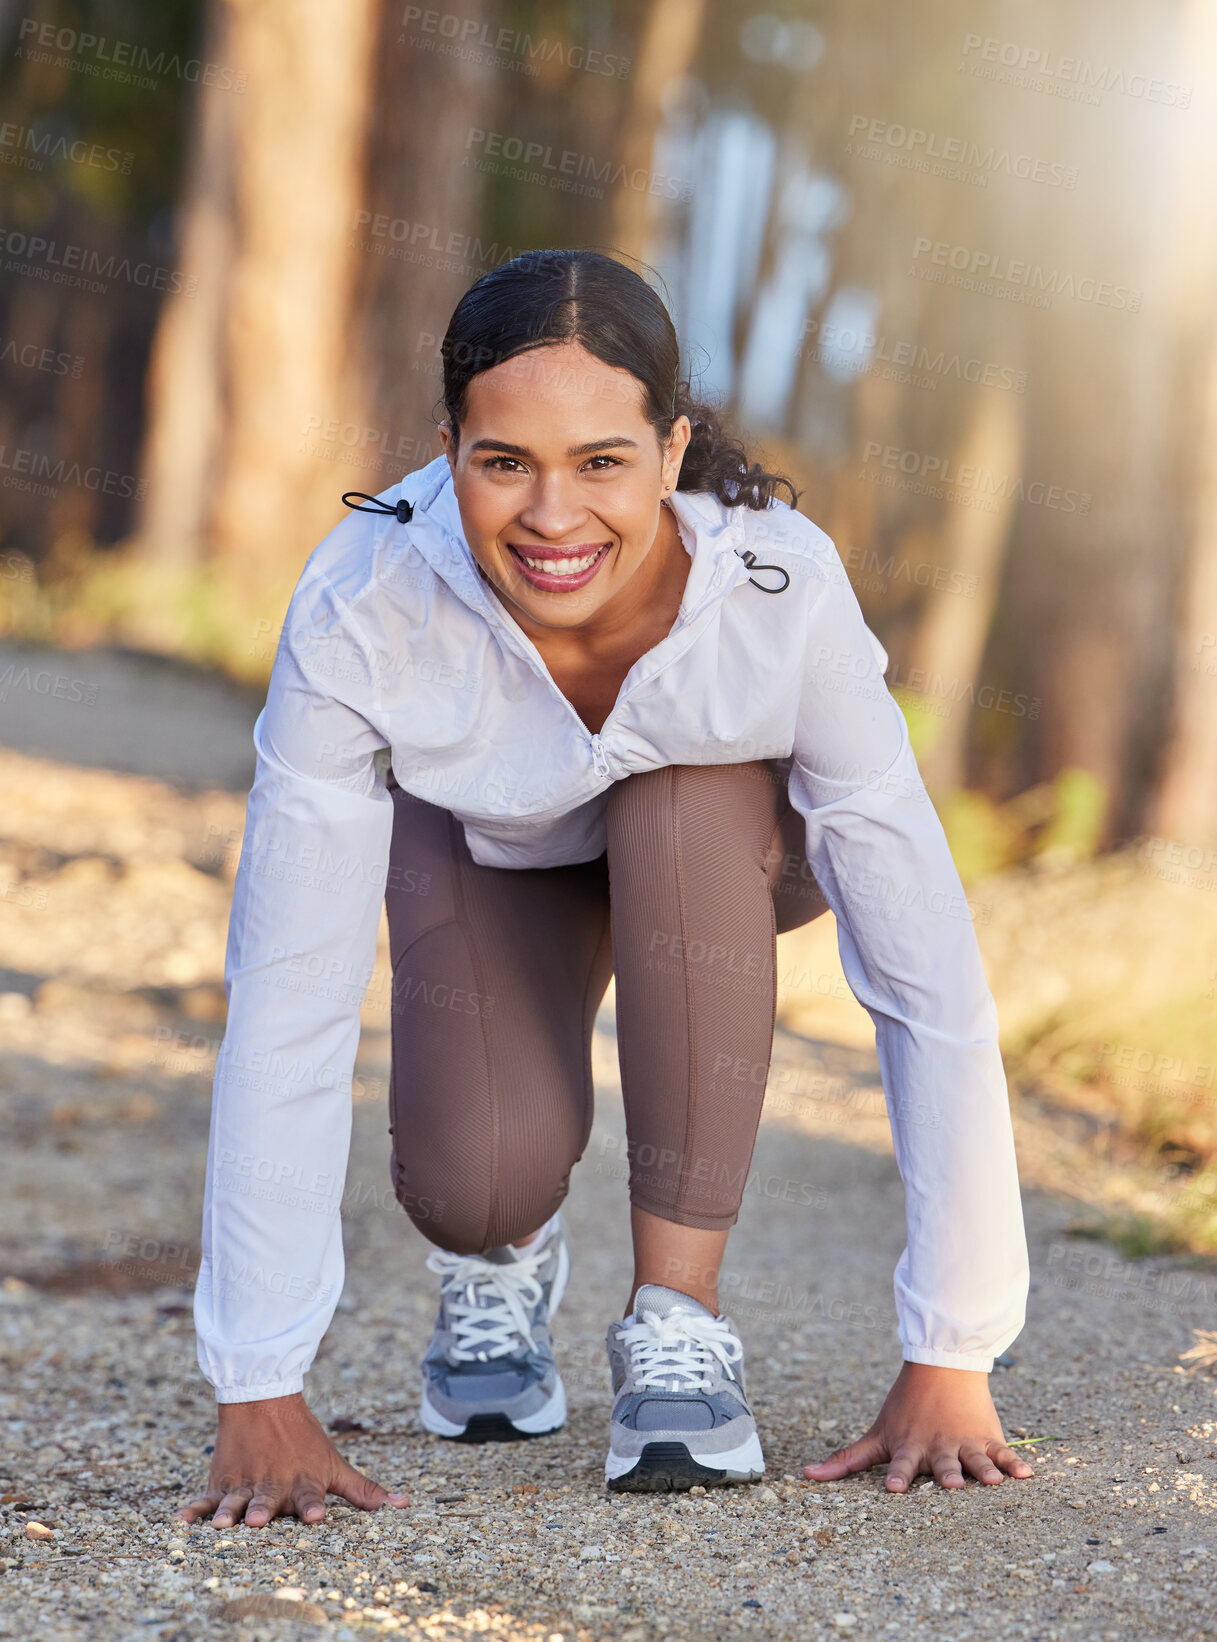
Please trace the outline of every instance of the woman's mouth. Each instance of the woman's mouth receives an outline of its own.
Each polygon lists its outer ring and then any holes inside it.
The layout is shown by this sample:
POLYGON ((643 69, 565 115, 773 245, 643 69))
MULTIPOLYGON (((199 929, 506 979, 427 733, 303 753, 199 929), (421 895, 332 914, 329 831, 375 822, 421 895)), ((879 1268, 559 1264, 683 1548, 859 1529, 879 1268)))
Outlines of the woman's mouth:
POLYGON ((578 588, 587 584, 597 572, 611 547, 611 543, 579 545, 558 555, 548 553, 543 555, 531 553, 525 548, 507 544, 513 560, 527 581, 541 590, 560 591, 578 588))

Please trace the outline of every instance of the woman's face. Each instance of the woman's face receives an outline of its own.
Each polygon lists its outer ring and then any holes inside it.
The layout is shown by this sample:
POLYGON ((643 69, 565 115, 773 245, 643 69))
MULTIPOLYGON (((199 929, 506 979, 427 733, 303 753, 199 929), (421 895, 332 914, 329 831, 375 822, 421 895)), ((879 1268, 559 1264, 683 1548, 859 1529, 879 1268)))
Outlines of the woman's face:
POLYGON ((455 449, 448 424, 440 425, 464 531, 475 560, 512 611, 543 627, 570 630, 594 621, 616 597, 618 611, 632 602, 626 590, 659 539, 663 497, 674 489, 691 428, 687 416, 678 418, 665 452, 643 412, 644 386, 626 370, 607 365, 576 343, 561 343, 531 349, 475 376, 468 387, 466 416, 455 449))

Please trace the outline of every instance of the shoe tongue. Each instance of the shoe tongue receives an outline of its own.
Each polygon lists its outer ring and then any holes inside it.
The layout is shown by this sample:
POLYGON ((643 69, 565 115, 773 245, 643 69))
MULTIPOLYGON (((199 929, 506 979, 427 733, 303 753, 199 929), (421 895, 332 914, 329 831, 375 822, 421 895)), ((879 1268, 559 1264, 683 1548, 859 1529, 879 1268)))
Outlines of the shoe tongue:
POLYGON ((509 1244, 490 1249, 479 1257, 488 1262, 498 1264, 512 1264, 522 1258, 522 1254, 516 1251, 513 1246, 509 1244))
POLYGON ((555 1229, 552 1216, 551 1221, 541 1228, 540 1234, 529 1243, 518 1250, 513 1244, 502 1245, 487 1251, 479 1257, 495 1264, 512 1264, 534 1254, 546 1244, 552 1236, 555 1229))
POLYGON ((635 1318, 641 1318, 645 1311, 654 1314, 662 1319, 667 1317, 678 1308, 708 1317, 714 1317, 710 1310, 688 1295, 661 1285, 648 1284, 640 1287, 635 1297, 633 1312, 635 1318))

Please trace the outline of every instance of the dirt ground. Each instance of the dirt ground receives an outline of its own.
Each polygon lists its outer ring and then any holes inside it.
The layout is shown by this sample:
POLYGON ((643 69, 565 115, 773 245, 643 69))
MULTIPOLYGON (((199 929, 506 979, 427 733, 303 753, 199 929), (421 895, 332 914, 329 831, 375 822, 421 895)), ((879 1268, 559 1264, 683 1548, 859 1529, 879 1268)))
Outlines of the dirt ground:
POLYGON ((345 1210, 347 1291, 306 1385, 310 1403, 360 1469, 413 1495, 409 1510, 369 1514, 331 1501, 319 1526, 281 1518, 263 1530, 173 1524, 172 1512, 203 1485, 214 1428, 213 1397, 197 1366, 191 1316, 212 1068, 223 1030, 222 952, 249 775, 240 758, 257 707, 252 698, 118 656, 34 657, 83 688, 38 701, 17 667, 0 708, 0 1131, 0 1322, 4 1366, 0 1450, 0 1637, 54 1639, 361 1638, 378 1633, 580 1641, 743 1637, 1187 1639, 1217 1636, 1217 1378, 1179 1359, 1217 1320, 1217 1274, 1211 1262, 1175 1257, 1131 1261, 1107 1242, 1077 1235, 1080 1207, 1106 1201, 1110 1151, 1044 1103, 1016 1098, 1015 1119, 1033 1272, 1028 1325, 992 1378, 1007 1435, 1025 1442, 1035 1478, 947 1492, 922 1477, 905 1497, 886 1494, 880 1469, 825 1486, 802 1481, 800 1466, 866 1429, 899 1366, 891 1272, 904 1241, 903 1192, 892 1156, 874 1050, 834 983, 783 1014, 756 1155, 723 1279, 724 1306, 738 1322, 769 1472, 762 1486, 669 1497, 609 1496, 602 1480, 610 1391, 602 1334, 628 1292, 628 1222, 611 989, 597 1025, 597 1122, 566 1207, 574 1270, 555 1328, 571 1416, 559 1435, 532 1443, 465 1448, 427 1436, 417 1422, 418 1367, 436 1306, 426 1244, 394 1201, 388 1176, 386 937, 365 1005, 345 1210), (164 700, 180 715, 156 765, 152 725, 164 700))

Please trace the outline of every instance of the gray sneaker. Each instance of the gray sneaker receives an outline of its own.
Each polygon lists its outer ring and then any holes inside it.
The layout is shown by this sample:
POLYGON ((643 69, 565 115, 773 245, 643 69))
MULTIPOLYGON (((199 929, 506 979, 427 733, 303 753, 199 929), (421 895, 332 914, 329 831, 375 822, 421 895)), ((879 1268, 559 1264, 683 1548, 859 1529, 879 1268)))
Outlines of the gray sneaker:
POLYGON ((464 1256, 437 1249, 428 1256, 427 1268, 442 1274, 441 1298, 434 1333, 422 1363, 421 1420, 427 1430, 444 1437, 471 1442, 512 1440, 555 1432, 566 1419, 565 1391, 553 1359, 549 1323, 565 1290, 570 1262, 560 1212, 543 1235, 520 1252, 508 1244, 479 1256, 464 1256))
POLYGON ((691 1297, 659 1285, 644 1285, 637 1292, 632 1316, 611 1325, 606 1336, 615 1399, 610 1424, 610 1448, 604 1472, 609 1489, 616 1491, 665 1492, 732 1482, 756 1482, 766 1469, 755 1424, 745 1393, 742 1375, 742 1345, 730 1318, 714 1315, 691 1297))

